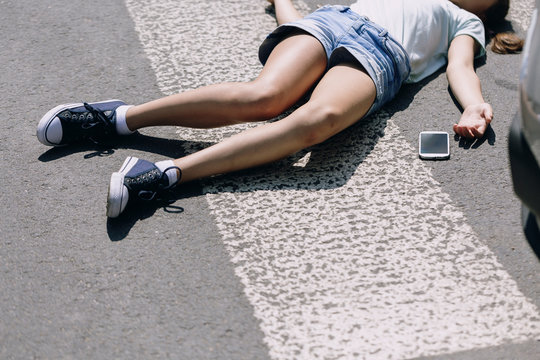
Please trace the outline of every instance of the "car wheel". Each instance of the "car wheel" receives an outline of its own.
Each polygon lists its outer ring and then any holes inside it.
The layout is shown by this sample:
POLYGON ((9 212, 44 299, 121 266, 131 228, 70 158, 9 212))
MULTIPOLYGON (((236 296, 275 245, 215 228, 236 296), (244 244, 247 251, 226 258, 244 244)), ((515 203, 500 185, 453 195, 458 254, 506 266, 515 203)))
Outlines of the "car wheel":
POLYGON ((525 236, 531 247, 538 257, 540 257, 540 231, 537 218, 526 206, 522 205, 522 224, 525 236))

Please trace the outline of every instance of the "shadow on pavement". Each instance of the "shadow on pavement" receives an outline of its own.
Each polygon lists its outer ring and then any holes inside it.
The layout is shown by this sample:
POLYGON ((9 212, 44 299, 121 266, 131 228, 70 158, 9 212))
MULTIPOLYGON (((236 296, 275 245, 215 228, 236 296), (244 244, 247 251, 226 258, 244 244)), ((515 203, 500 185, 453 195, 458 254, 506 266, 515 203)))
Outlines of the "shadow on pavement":
MULTIPOLYGON (((89 141, 85 141, 78 144, 72 144, 68 146, 54 147, 48 150, 37 159, 43 162, 50 162, 68 156, 79 153, 85 153, 82 158, 87 159, 92 158, 97 156, 102 157, 113 155, 117 149, 132 149, 161 155, 170 158, 178 158, 186 155, 185 150, 187 141, 163 138, 136 133, 130 136, 116 138, 114 144, 96 144, 89 141)), ((210 143, 197 143, 197 146, 204 147, 211 145, 210 143)))
POLYGON ((159 200, 149 201, 138 201, 134 203, 129 203, 124 212, 117 218, 107 218, 107 233, 111 241, 120 241, 127 237, 132 228, 137 222, 148 218, 152 216, 159 210, 172 214, 182 214, 185 208, 175 203, 179 200, 196 196, 200 196, 202 193, 200 184, 197 181, 192 183, 185 184, 180 187, 171 189, 162 195, 159 200))
POLYGON ((455 133, 454 137, 454 141, 459 142, 459 147, 466 150, 471 149, 476 149, 478 148, 487 141, 489 145, 494 146, 496 141, 496 134, 492 127, 488 125, 486 132, 482 138, 478 139, 469 139, 461 137, 455 133))

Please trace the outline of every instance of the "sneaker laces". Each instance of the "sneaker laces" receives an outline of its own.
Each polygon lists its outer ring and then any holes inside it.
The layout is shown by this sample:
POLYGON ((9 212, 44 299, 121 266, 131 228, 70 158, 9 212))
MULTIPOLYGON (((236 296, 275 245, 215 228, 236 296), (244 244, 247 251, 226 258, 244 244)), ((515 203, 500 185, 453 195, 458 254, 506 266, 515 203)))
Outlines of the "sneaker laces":
POLYGON ((165 169, 162 173, 158 181, 158 185, 159 189, 157 190, 140 190, 136 195, 142 200, 147 201, 151 201, 155 199, 158 193, 162 193, 169 190, 178 184, 182 176, 182 172, 180 168, 176 166, 172 166, 165 169), (174 169, 178 171, 178 175, 175 182, 166 186, 162 186, 161 183, 166 177, 168 182, 168 177, 165 173, 170 170, 174 170, 174 169))
MULTIPOLYGON (((87 117, 85 121, 81 125, 82 129, 87 130, 91 129, 96 126, 101 125, 105 128, 104 134, 107 135, 115 132, 115 126, 110 118, 101 110, 96 108, 89 104, 85 102, 83 104, 86 109, 93 117, 87 117)), ((99 145, 99 142, 91 137, 90 136, 90 140, 99 145)))

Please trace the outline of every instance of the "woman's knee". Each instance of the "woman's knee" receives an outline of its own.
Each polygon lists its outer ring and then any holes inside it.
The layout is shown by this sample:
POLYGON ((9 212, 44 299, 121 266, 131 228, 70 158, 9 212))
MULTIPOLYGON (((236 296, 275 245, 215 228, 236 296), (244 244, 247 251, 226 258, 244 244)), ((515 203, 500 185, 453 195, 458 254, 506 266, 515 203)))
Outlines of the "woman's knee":
POLYGON ((297 119, 295 119, 299 138, 302 143, 304 148, 318 144, 323 142, 340 131, 344 128, 343 124, 346 116, 342 110, 332 104, 308 104, 299 109, 300 113, 297 119))
POLYGON ((287 109, 284 99, 283 93, 284 91, 272 84, 258 82, 255 81, 247 84, 246 94, 248 101, 251 113, 253 113, 256 119, 268 119, 273 118, 279 115, 287 109))

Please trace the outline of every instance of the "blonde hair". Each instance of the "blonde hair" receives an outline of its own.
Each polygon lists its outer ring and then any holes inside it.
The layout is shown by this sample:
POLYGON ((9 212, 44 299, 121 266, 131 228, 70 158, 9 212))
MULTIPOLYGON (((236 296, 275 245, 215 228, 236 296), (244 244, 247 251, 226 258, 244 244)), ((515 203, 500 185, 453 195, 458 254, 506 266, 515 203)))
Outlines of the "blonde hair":
POLYGON ((517 53, 521 51, 525 42, 513 32, 497 32, 494 30, 504 22, 509 10, 510 4, 510 0, 500 0, 486 11, 484 23, 487 31, 486 32, 491 40, 491 50, 496 53, 502 54, 517 53))
POLYGON ((491 41, 491 50, 496 53, 502 54, 519 53, 523 48, 524 44, 524 40, 518 37, 515 33, 512 32, 496 33, 491 41))

